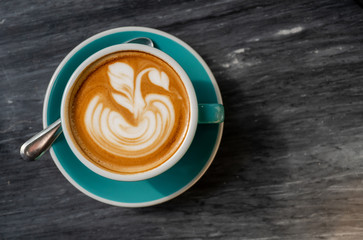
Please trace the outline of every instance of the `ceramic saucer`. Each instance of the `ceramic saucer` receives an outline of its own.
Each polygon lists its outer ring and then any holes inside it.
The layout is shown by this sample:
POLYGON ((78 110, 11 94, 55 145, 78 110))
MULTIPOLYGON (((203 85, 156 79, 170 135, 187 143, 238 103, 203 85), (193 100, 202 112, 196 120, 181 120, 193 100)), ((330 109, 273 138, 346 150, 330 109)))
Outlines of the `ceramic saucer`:
MULTIPOLYGON (((210 124, 198 125, 194 140, 184 157, 172 168, 160 175, 147 180, 132 182, 115 181, 98 175, 90 170, 79 161, 70 149, 62 134, 49 151, 56 165, 69 182, 82 192, 95 199, 108 204, 126 207, 143 207, 158 204, 169 200, 184 192, 197 182, 209 167, 214 158, 220 143, 223 129, 223 124, 210 124)), ((154 42, 156 47, 165 52, 172 57, 184 68, 192 82, 196 92, 199 103, 222 103, 221 95, 216 81, 211 71, 202 58, 189 46, 179 39, 167 33, 155 29, 140 27, 123 27, 106 31, 98 34, 81 43, 67 55, 57 68, 49 84, 44 101, 43 116, 43 124, 45 128, 60 117, 60 109, 62 94, 69 78, 77 67, 87 58, 94 53, 106 47, 124 42, 137 37, 148 37, 154 42)))

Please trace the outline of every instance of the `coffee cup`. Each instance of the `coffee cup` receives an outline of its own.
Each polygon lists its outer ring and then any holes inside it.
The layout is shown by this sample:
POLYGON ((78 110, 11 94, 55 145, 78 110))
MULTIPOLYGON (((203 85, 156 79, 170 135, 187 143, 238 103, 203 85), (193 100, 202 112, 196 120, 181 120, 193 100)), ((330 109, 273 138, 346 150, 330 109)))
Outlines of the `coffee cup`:
POLYGON ((217 124, 224 121, 223 105, 217 104, 206 104, 198 103, 192 82, 181 66, 171 57, 157 48, 139 44, 120 44, 102 49, 89 57, 76 69, 70 78, 64 91, 61 103, 61 120, 64 136, 71 150, 80 161, 92 171, 104 177, 121 181, 138 181, 154 177, 166 171, 173 166, 184 156, 192 142, 198 124, 217 124))

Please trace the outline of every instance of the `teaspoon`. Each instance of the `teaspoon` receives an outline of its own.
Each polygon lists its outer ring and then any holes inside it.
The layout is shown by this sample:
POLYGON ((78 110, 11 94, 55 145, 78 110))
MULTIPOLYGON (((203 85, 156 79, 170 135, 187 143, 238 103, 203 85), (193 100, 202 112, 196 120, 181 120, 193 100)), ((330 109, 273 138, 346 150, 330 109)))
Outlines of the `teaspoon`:
MULTIPOLYGON (((61 127, 61 120, 59 119, 35 135, 23 144, 20 149, 20 154, 23 159, 29 161, 34 160, 41 156, 45 152, 46 152, 62 132, 61 127)), ((134 43, 146 45, 154 48, 154 44, 151 39, 144 37, 138 37, 140 38, 135 38, 125 42, 126 43, 134 43)))

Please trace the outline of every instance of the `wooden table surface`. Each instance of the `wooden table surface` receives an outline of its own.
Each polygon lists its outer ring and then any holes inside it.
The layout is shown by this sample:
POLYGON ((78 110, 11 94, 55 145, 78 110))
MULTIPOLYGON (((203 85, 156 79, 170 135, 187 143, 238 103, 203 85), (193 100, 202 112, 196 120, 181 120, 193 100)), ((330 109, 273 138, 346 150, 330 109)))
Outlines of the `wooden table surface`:
POLYGON ((363 239, 363 9, 354 0, 294 1, 248 0, 188 1, 68 1, 39 1, 5 0, 0 3, 0 239, 264 239, 363 239), (68 52, 85 39, 104 30, 130 25, 156 28, 174 35, 191 45, 205 60, 214 74, 221 90, 226 112, 225 127, 221 145, 213 164, 196 185, 175 199, 157 206, 135 209, 115 207, 94 200, 74 188, 61 174, 48 153, 36 162, 24 162, 19 155, 19 148, 24 141, 42 129, 42 107, 46 88, 55 69, 68 52))

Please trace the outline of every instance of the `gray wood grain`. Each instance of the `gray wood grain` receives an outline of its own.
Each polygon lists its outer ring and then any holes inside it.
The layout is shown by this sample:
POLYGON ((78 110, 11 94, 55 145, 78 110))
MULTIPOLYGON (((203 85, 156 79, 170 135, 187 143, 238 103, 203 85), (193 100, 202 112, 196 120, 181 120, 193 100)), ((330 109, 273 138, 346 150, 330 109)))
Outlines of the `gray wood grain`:
POLYGON ((292 1, 240 1, 236 0, 200 1, 40 1, 16 1, 0 1, 0 239, 272 239, 363 239, 363 10, 354 0, 292 1), (21 144, 42 128, 41 115, 44 95, 49 81, 56 67, 71 49, 90 36, 111 28, 130 25, 153 27, 171 33, 191 45, 206 61, 215 75, 221 90, 226 110, 225 129, 220 149, 211 167, 198 183, 185 193, 173 200, 157 206, 138 209, 118 208, 95 201, 78 191, 61 175, 48 154, 38 161, 30 163, 21 161, 18 151, 21 144))

